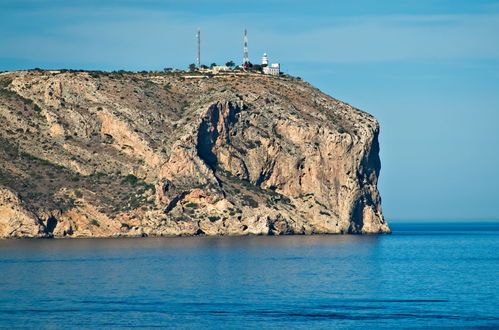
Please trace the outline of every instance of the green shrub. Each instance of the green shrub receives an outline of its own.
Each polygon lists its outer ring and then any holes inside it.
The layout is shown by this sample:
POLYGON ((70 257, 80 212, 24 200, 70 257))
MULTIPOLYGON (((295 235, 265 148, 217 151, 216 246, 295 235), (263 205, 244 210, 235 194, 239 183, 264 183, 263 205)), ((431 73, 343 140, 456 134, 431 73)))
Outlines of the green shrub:
POLYGON ((220 219, 220 217, 218 216, 211 216, 207 218, 212 222, 214 222, 220 219))
POLYGON ((41 112, 42 109, 36 104, 34 104, 33 107, 34 111, 39 112, 41 112))
POLYGON ((153 195, 154 193, 155 195, 156 191, 154 184, 144 184, 144 187, 145 191, 150 190, 151 190, 153 195))
POLYGON ((135 185, 137 183, 138 179, 135 175, 131 174, 128 174, 124 179, 123 181, 128 183, 132 185, 135 185))
POLYGON ((240 154, 244 156, 247 155, 247 151, 245 149, 236 147, 235 148, 240 154))
POLYGON ((12 79, 10 78, 2 78, 4 79, 0 79, 0 88, 4 88, 8 86, 12 81, 12 79))
POLYGON ((143 205, 147 202, 146 198, 143 196, 132 196, 129 200, 128 205, 130 210, 131 209, 135 209, 143 205))
POLYGON ((259 203, 252 198, 251 196, 247 195, 243 195, 243 204, 248 206, 253 207, 255 208, 259 206, 259 203))
POLYGON ((0 173, 0 184, 7 184, 9 181, 6 175, 1 172, 0 173))
POLYGON ((253 149, 258 147, 261 146, 261 142, 258 140, 252 141, 250 140, 246 142, 247 145, 249 149, 253 149))

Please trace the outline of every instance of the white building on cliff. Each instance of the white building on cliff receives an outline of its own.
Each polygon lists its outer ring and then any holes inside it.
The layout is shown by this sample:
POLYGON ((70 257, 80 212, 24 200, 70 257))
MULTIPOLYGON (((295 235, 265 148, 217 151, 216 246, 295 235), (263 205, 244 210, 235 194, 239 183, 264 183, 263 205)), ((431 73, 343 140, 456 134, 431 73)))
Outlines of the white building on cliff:
POLYGON ((280 73, 280 64, 278 63, 274 63, 269 65, 267 52, 266 54, 265 52, 262 57, 263 72, 264 74, 273 75, 279 75, 280 73))

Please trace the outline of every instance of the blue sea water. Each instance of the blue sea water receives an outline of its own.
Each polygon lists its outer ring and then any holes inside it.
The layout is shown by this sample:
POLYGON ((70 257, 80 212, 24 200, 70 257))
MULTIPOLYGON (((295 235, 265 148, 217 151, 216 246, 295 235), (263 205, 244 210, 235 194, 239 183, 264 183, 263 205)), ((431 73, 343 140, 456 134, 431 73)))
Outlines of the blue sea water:
POLYGON ((499 223, 469 224, 392 224, 393 235, 366 236, 197 237, 179 238, 12 240, 0 240, 0 328, 110 328, 114 327, 231 328, 452 328, 499 328, 499 223))

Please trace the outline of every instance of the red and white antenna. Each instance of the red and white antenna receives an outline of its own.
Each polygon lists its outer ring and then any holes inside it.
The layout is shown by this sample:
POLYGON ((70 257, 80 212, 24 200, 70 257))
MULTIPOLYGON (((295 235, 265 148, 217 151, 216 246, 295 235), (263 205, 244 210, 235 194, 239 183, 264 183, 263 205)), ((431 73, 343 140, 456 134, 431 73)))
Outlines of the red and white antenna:
POLYGON ((250 63, 248 53, 248 44, 247 31, 245 28, 244 33, 244 50, 243 61, 243 65, 246 65, 250 63))

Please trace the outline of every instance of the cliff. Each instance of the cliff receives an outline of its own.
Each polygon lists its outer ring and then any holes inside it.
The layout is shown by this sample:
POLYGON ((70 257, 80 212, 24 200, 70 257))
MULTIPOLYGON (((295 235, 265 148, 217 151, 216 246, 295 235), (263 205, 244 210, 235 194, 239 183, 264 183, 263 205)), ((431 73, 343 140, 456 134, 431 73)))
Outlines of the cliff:
POLYGON ((156 235, 222 235, 352 233, 386 233, 390 230, 383 218, 377 183, 380 168, 377 121, 370 115, 332 98, 297 78, 256 75, 189 76, 185 73, 112 73, 38 70, 0 73, 0 237, 90 237, 156 235))

